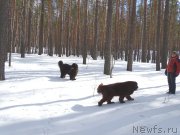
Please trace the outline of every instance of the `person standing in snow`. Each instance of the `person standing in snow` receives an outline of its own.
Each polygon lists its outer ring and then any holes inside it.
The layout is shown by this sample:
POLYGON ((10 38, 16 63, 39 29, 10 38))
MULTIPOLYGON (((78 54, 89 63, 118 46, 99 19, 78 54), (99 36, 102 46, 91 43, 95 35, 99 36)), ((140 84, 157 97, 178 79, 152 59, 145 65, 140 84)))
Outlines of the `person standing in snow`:
POLYGON ((166 93, 171 94, 175 94, 176 90, 176 77, 179 75, 180 69, 179 57, 178 53, 174 51, 173 53, 172 51, 171 57, 169 59, 166 69, 168 83, 169 87, 169 91, 166 93))

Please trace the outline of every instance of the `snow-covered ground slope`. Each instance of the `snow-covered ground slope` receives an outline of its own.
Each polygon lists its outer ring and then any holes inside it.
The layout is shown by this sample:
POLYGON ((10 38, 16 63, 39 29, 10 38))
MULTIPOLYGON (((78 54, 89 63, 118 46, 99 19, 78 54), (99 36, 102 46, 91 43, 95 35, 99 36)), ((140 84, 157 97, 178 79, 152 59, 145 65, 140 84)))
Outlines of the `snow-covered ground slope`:
POLYGON ((36 55, 26 55, 26 58, 22 59, 19 54, 13 54, 12 67, 8 67, 8 63, 6 63, 6 80, 0 82, 0 135, 180 135, 180 76, 176 78, 177 86, 177 90, 176 95, 170 95, 165 94, 168 89, 166 76, 164 74, 164 70, 160 71, 155 71, 155 64, 149 63, 142 63, 134 62, 133 67, 133 72, 126 71, 126 67, 127 63, 124 61, 117 60, 113 71, 113 79, 103 74, 104 61, 100 59, 94 61, 90 58, 87 59, 87 65, 82 65, 82 58, 72 57, 51 57, 44 55, 40 56, 36 55), (106 103, 102 105, 102 107, 97 106, 98 101, 101 99, 101 95, 98 95, 96 91, 97 87, 100 83, 106 84, 125 81, 129 81, 130 80, 138 82, 139 89, 131 96, 136 99, 133 101, 126 101, 125 105, 118 102, 118 97, 112 98, 115 104, 107 105, 106 103), (59 69, 57 64, 59 60, 69 64, 76 62, 79 67, 79 71, 75 81, 71 81, 67 75, 65 79, 58 78, 60 77, 59 69))

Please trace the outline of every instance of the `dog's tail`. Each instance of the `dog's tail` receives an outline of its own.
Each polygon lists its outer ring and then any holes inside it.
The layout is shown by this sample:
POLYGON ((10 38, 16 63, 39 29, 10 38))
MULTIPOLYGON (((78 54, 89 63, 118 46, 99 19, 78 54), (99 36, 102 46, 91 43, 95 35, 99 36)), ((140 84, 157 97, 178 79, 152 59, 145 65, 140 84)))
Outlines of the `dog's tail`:
POLYGON ((97 91, 97 93, 100 93, 98 94, 102 93, 102 88, 103 84, 102 83, 98 86, 97 91))

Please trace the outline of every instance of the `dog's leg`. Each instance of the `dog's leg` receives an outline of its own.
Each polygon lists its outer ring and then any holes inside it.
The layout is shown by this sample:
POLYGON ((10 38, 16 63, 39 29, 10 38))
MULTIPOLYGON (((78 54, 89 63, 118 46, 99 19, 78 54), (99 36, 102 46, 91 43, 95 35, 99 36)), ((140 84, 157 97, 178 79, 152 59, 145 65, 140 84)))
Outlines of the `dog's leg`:
POLYGON ((120 96, 119 99, 120 104, 121 103, 125 103, 124 100, 124 96, 120 96))
POLYGON ((98 106, 102 106, 102 105, 106 100, 107 102, 107 99, 103 97, 98 103, 98 106))
POLYGON ((74 76, 75 75, 70 74, 70 80, 76 80, 74 76))
POLYGON ((65 76, 66 74, 61 73, 61 78, 65 78, 65 76))
POLYGON ((127 100, 131 101, 134 100, 129 94, 127 97, 126 95, 127 100))
POLYGON ((113 97, 114 96, 109 96, 107 100, 107 104, 110 104, 115 103, 111 101, 113 97))

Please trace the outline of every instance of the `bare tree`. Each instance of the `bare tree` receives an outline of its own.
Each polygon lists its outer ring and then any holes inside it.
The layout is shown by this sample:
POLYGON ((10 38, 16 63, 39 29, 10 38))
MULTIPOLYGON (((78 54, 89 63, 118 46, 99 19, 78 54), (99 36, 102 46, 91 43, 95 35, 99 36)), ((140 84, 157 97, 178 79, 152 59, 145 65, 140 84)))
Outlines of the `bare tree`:
POLYGON ((38 54, 41 55, 43 52, 43 33, 44 29, 43 31, 44 25, 44 0, 41 0, 41 9, 40 13, 41 13, 40 17, 40 21, 39 28, 40 26, 39 35, 39 50, 38 54))
POLYGON ((156 59, 156 71, 159 71, 160 69, 160 23, 161 19, 160 21, 161 17, 160 19, 161 15, 161 2, 162 1, 158 0, 158 10, 157 21, 156 30, 157 28, 156 35, 156 52, 157 50, 156 59))
POLYGON ((67 12, 66 19, 66 56, 69 56, 70 54, 70 25, 71 19, 70 21, 71 17, 71 0, 66 1, 68 2, 67 12))
POLYGON ((26 7, 27 3, 26 5, 26 0, 22 0, 24 1, 21 1, 22 6, 21 13, 21 17, 20 21, 21 25, 19 25, 20 29, 20 46, 21 58, 25 58, 25 54, 26 44, 26 7))
POLYGON ((59 42, 58 51, 58 55, 61 56, 62 55, 62 51, 63 45, 62 46, 63 42, 63 9, 64 3, 63 5, 64 1, 62 0, 59 2, 59 9, 60 7, 59 12, 59 42))
POLYGON ((168 39, 169 25, 169 0, 166 0, 165 3, 164 19, 163 33, 163 37, 162 50, 161 56, 162 62, 162 67, 160 68, 165 69, 167 65, 168 46, 168 39))
POLYGON ((99 0, 96 0, 95 14, 94 25, 94 39, 93 52, 92 51, 93 55, 92 56, 94 60, 97 60, 97 51, 98 37, 98 27, 99 29, 98 24, 98 15, 99 9, 98 11, 99 6, 98 8, 99 0))
POLYGON ((116 60, 118 59, 119 44, 119 39, 120 41, 119 36, 119 10, 120 4, 119 6, 120 1, 118 0, 116 0, 116 9, 115 20, 115 24, 114 28, 115 26, 114 39, 115 40, 114 43, 113 51, 114 49, 113 53, 116 60))
POLYGON ((53 25, 52 27, 53 23, 52 21, 53 19, 52 18, 54 17, 52 17, 53 15, 52 11, 53 13, 52 6, 52 1, 48 1, 48 54, 49 56, 53 56, 53 25))
POLYGON ((108 6, 107 17, 106 22, 107 20, 106 25, 106 36, 105 45, 104 56, 105 60, 104 67, 104 74, 109 75, 111 74, 111 45, 112 31, 111 33, 112 29, 112 22, 113 6, 113 2, 112 0, 108 0, 108 6))
POLYGON ((147 20, 146 22, 147 18, 146 20, 147 8, 147 0, 144 0, 144 17, 143 30, 142 45, 142 62, 146 62, 147 54, 147 31, 146 33, 147 29, 147 25, 146 27, 147 23, 146 24, 147 20))
POLYGON ((15 38, 15 33, 16 31, 15 26, 16 22, 15 24, 16 20, 16 10, 15 12, 16 8, 16 0, 12 1, 8 4, 11 6, 10 13, 10 19, 11 17, 10 22, 10 30, 9 30, 11 34, 9 34, 9 41, 10 39, 9 44, 9 50, 8 48, 9 56, 9 66, 11 66, 11 62, 12 52, 12 47, 14 46, 15 38))
POLYGON ((84 0, 84 31, 83 35, 84 33, 83 42, 83 64, 86 64, 87 52, 87 25, 88 17, 87 19, 88 11, 88 1, 86 0, 84 0))
POLYGON ((6 51, 6 47, 7 39, 6 41, 7 31, 7 25, 5 24, 8 24, 8 8, 9 0, 0 0, 0 80, 5 80, 5 59, 6 51))
POLYGON ((78 58, 80 54, 80 0, 78 0, 77 3, 77 35, 76 33, 77 37, 75 38, 77 38, 77 42, 76 51, 78 58))
POLYGON ((128 36, 129 37, 128 42, 128 56, 127 67, 127 71, 132 71, 133 58, 132 57, 134 44, 135 36, 135 28, 136 24, 135 26, 136 11, 136 0, 133 0, 131 4, 132 9, 131 10, 130 15, 131 13, 129 20, 128 36))

